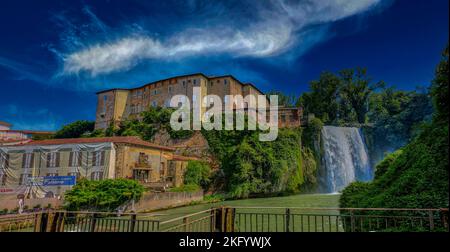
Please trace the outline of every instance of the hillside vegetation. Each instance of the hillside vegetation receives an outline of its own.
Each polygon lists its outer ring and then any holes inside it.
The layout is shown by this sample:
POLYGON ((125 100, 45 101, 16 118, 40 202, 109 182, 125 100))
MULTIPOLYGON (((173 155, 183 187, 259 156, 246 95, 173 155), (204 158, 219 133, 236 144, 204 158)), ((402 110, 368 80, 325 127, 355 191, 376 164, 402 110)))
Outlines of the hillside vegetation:
POLYGON ((284 192, 289 193, 299 192, 305 185, 311 185, 315 183, 315 177, 316 163, 311 151, 301 148, 302 130, 298 129, 280 129, 277 140, 270 142, 261 142, 258 138, 259 131, 202 131, 207 140, 212 152, 217 156, 221 164, 221 170, 216 174, 215 179, 223 182, 225 187, 224 190, 233 198, 244 198, 252 195, 280 193, 284 192))
POLYGON ((340 200, 341 207, 423 208, 449 208, 448 151, 448 143, 449 139, 448 132, 448 76, 449 72, 448 59, 448 46, 443 55, 443 59, 436 69, 436 76, 431 87, 431 93, 435 110, 432 122, 423 125, 419 133, 409 144, 388 156, 376 167, 374 182, 364 183, 356 182, 351 184, 344 190, 340 200))

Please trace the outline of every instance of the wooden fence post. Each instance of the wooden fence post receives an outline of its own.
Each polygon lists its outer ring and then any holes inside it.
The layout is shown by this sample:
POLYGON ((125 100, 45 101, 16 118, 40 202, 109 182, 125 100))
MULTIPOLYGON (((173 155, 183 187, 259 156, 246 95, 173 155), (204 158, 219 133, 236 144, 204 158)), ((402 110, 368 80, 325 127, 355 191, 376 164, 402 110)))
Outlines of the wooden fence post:
POLYGON ((35 219, 34 232, 42 232, 41 229, 42 219, 43 213, 39 213, 35 214, 35 219))
POLYGON ((47 224, 48 218, 49 213, 47 212, 42 212, 40 215, 40 217, 38 223, 38 232, 46 232, 47 228, 47 224))
POLYGON ((60 212, 56 212, 51 214, 51 218, 49 218, 49 223, 50 223, 48 232, 57 232, 61 216, 62 216, 60 212))
POLYGON ((232 208, 228 207, 226 208, 225 209, 225 227, 224 231, 227 232, 234 232, 235 213, 235 208, 232 208))

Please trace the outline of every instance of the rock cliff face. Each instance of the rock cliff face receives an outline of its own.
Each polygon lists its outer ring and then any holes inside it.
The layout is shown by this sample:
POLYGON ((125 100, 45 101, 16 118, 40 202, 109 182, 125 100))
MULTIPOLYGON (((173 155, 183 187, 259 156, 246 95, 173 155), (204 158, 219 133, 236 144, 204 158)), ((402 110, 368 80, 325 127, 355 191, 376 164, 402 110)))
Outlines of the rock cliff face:
POLYGON ((155 135, 152 140, 153 143, 160 145, 172 147, 176 149, 175 153, 179 155, 197 157, 207 161, 211 166, 212 169, 217 169, 219 168, 217 160, 214 157, 209 150, 209 146, 207 140, 203 136, 200 131, 196 131, 192 136, 184 139, 172 139, 168 133, 164 130, 159 130, 155 135))

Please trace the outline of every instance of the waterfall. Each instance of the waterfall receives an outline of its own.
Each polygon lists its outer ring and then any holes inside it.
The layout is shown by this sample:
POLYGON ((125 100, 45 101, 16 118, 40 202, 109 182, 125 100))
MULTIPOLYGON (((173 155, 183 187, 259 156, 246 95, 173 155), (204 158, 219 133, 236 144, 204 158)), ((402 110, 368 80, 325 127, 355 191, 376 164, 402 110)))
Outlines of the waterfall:
POLYGON ((367 148, 364 142, 360 128, 350 127, 345 127, 325 126, 322 128, 323 154, 322 164, 323 169, 321 177, 321 191, 330 192, 337 192, 345 188, 350 183, 354 181, 367 181, 372 179, 373 173, 370 164, 367 148))

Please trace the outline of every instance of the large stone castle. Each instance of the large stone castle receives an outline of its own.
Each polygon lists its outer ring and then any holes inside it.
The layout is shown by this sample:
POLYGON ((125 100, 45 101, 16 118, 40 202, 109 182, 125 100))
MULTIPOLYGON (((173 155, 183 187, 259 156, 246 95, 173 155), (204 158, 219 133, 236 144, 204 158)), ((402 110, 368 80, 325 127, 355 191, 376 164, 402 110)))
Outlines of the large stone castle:
MULTIPOLYGON (((231 75, 212 77, 207 76, 201 73, 178 76, 146 84, 140 87, 128 89, 117 88, 101 91, 97 93, 98 98, 96 116, 96 129, 105 129, 112 123, 116 125, 125 119, 132 117, 138 117, 140 113, 150 106, 169 107, 171 98, 175 95, 186 95, 192 101, 198 99, 203 99, 204 96, 213 94, 219 96, 222 100, 226 102, 226 95, 241 95, 244 97, 248 95, 265 95, 256 86, 250 83, 243 83, 231 75), (193 90, 194 86, 200 88, 201 97, 195 97, 193 90)), ((302 112, 301 108, 283 107, 279 107, 279 127, 299 127, 302 116, 302 112)))

